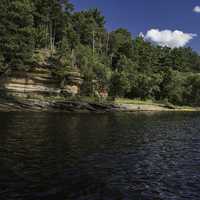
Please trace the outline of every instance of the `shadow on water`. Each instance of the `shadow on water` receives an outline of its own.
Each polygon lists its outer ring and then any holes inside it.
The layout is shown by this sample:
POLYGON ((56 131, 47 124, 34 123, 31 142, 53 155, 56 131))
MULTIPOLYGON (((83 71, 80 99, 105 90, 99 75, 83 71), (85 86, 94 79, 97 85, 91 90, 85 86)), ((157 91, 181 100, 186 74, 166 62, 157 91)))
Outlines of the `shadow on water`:
POLYGON ((54 113, 50 114, 44 113, 0 113, 0 163, 0 200, 7 200, 77 200, 81 199, 92 200, 112 200, 139 199, 143 200, 194 199, 196 200, 200 198, 200 176, 199 172, 200 160, 200 149, 199 151, 200 138, 199 113, 162 113, 109 114, 64 114, 54 113))

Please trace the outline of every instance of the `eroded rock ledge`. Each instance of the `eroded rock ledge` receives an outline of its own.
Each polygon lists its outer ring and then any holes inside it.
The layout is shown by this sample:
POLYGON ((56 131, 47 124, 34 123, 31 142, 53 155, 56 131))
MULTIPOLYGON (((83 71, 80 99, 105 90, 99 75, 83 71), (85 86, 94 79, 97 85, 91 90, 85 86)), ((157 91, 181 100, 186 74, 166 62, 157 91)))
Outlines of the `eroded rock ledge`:
POLYGON ((49 100, 27 99, 1 99, 0 97, 0 112, 5 112, 20 111, 49 112, 73 112, 77 113, 88 112, 100 113, 111 112, 138 112, 142 111, 149 112, 172 111, 188 111, 192 112, 196 111, 200 112, 200 108, 183 108, 179 107, 172 109, 174 108, 169 108, 163 105, 150 105, 122 104, 106 103, 90 102, 86 102, 74 100, 49 100))
POLYGON ((91 103, 91 102, 71 101, 65 100, 67 101, 59 101, 51 100, 53 101, 47 100, 49 101, 37 100, 22 100, 0 99, 0 111, 8 112, 13 111, 39 111, 60 112, 112 112, 120 110, 120 107, 116 105, 112 104, 94 103, 96 102, 91 103))
POLYGON ((13 71, 1 77, 0 78, 0 91, 2 95, 4 93, 9 96, 27 98, 31 96, 37 98, 37 97, 56 96, 60 96, 64 95, 69 96, 75 96, 79 94, 80 92, 80 87, 82 83, 83 80, 80 73, 77 70, 73 69, 73 71, 69 71, 67 75, 64 78, 64 82, 54 75, 53 75, 51 70, 47 68, 43 67, 36 67, 31 71, 27 72, 23 72, 13 71))

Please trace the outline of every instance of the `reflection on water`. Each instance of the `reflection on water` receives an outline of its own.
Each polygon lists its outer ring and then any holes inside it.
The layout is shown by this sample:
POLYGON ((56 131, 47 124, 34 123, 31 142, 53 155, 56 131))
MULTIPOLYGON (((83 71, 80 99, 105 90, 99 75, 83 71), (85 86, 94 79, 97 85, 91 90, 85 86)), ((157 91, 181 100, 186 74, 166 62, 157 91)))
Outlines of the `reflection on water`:
POLYGON ((152 113, 144 114, 140 113, 130 114, 68 114, 51 113, 53 114, 41 113, 0 113, 0 200, 87 200, 158 200, 160 199, 165 200, 180 200, 185 199, 200 200, 200 113, 152 113))

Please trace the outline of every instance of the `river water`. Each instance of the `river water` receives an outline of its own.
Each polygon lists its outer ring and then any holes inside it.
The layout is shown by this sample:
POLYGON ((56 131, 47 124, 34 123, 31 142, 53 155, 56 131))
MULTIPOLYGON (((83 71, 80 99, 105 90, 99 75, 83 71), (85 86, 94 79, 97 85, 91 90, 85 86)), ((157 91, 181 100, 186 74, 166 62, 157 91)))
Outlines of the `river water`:
POLYGON ((0 113, 0 200, 200 200, 200 113, 168 113, 94 114, 37 113, 0 113))

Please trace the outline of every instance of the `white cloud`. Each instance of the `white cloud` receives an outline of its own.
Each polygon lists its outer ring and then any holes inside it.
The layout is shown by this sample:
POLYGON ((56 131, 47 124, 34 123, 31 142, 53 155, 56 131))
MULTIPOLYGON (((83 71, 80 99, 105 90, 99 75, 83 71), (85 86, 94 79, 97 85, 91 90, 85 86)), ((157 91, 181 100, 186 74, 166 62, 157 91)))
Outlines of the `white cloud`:
POLYGON ((193 8, 193 12, 200 13, 200 6, 196 6, 193 8))
POLYGON ((140 37, 144 38, 145 37, 143 33, 141 31, 139 34, 139 38, 140 37))
POLYGON ((145 36, 144 34, 144 39, 151 42, 161 46, 166 46, 171 48, 182 47, 184 46, 191 40, 196 36, 198 35, 196 34, 188 33, 184 33, 181 31, 177 30, 173 31, 169 30, 164 30, 160 31, 159 29, 152 29, 148 31, 147 32, 145 36))

